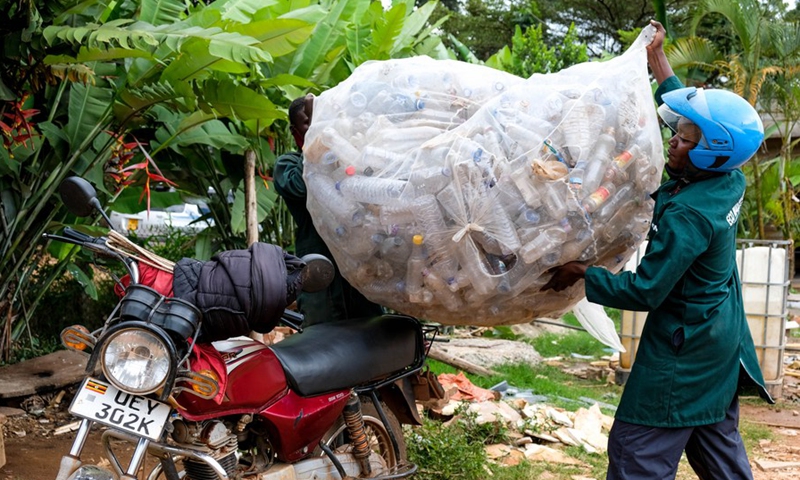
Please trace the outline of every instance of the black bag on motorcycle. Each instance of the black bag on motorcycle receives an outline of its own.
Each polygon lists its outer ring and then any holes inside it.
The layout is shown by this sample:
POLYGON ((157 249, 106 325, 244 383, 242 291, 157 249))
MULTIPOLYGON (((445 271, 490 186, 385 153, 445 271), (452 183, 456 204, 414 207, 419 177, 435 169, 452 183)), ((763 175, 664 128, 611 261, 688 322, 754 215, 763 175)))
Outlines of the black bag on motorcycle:
POLYGON ((230 250, 219 253, 206 263, 185 257, 176 264, 174 270, 173 288, 175 297, 191 302, 203 312, 200 342, 210 342, 247 334, 251 331, 262 333, 270 332, 277 324, 285 308, 293 302, 300 288, 300 272, 305 265, 303 261, 274 245, 258 242, 243 250, 230 250))

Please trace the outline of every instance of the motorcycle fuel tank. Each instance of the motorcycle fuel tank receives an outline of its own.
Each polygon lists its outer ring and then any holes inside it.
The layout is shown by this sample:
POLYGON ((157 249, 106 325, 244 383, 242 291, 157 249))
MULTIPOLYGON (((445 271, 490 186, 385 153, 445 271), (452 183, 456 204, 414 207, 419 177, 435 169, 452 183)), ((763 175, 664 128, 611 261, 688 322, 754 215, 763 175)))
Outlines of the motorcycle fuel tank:
POLYGON ((287 393, 288 387, 282 366, 272 351, 263 344, 245 337, 239 337, 213 343, 214 348, 220 353, 225 362, 227 370, 227 379, 224 395, 221 403, 217 404, 214 400, 202 398, 182 392, 176 399, 182 408, 180 413, 189 420, 197 421, 231 414, 258 413, 287 393))

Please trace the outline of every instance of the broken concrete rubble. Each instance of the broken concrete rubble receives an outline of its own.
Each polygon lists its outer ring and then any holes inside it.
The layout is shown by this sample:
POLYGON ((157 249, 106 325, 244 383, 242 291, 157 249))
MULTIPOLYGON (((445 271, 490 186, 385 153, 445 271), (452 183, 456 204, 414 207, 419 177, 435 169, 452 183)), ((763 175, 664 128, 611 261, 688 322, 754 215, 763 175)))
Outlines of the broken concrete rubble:
POLYGON ((439 415, 452 418, 449 422, 457 421, 459 415, 472 414, 477 424, 498 423, 508 429, 509 444, 495 444, 486 447, 487 457, 494 462, 504 465, 516 465, 523 458, 533 461, 542 461, 566 464, 582 464, 577 460, 558 449, 566 446, 576 446, 591 454, 603 454, 607 449, 608 440, 607 433, 613 423, 613 418, 603 414, 597 404, 572 412, 541 403, 530 403, 523 398, 488 400, 479 387, 474 390, 465 388, 463 377, 458 385, 453 384, 453 376, 442 374, 439 379, 448 394, 459 394, 459 399, 448 401, 434 411, 439 415), (468 390, 476 396, 470 398, 461 393, 468 390))

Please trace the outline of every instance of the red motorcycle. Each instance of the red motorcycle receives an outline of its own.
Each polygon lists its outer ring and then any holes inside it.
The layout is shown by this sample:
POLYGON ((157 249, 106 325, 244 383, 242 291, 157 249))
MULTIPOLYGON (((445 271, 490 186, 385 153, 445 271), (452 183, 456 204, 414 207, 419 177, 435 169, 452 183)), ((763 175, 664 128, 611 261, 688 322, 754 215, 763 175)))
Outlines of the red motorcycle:
MULTIPOLYGON (((90 354, 85 378, 71 403, 70 412, 82 420, 69 454, 63 456, 56 480, 135 480, 146 454, 159 460, 145 478, 174 480, 239 479, 278 480, 368 478, 393 479, 412 475, 417 467, 407 461, 401 423, 420 424, 410 378, 421 370, 436 329, 422 326, 415 318, 399 315, 333 322, 301 328, 302 316, 286 309, 280 320, 298 331, 270 347, 244 336, 206 343, 201 342, 202 312, 191 302, 168 296, 140 282, 140 263, 111 249, 104 237, 93 237, 68 228, 60 235, 46 235, 51 239, 77 244, 101 256, 122 261, 131 277, 122 299, 102 327, 93 333, 80 326, 67 327, 60 336, 67 347, 90 354), (108 427, 101 438, 113 472, 99 466, 81 464, 80 455, 90 430, 96 423, 108 427), (110 439, 122 439, 135 445, 129 462, 124 466, 110 439)), ((74 176, 60 186, 61 197, 71 212, 84 217, 96 211, 105 216, 91 184, 74 176)), ((332 264, 322 256, 303 259, 298 280, 307 291, 326 287, 332 275, 332 264)))

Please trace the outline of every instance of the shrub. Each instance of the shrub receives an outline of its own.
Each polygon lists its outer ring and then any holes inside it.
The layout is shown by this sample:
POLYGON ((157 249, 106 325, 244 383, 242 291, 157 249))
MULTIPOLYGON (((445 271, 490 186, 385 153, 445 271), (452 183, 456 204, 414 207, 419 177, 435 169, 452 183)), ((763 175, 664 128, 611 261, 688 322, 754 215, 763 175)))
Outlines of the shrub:
POLYGON ((487 463, 483 442, 470 435, 464 423, 458 421, 448 425, 433 420, 425 419, 422 426, 413 428, 406 436, 409 459, 418 465, 419 469, 415 476, 416 480, 449 480, 453 479, 472 480, 480 480, 486 477, 485 467, 487 463))

